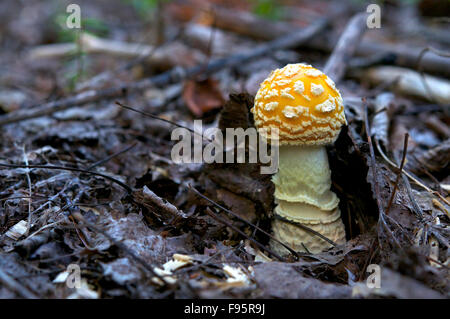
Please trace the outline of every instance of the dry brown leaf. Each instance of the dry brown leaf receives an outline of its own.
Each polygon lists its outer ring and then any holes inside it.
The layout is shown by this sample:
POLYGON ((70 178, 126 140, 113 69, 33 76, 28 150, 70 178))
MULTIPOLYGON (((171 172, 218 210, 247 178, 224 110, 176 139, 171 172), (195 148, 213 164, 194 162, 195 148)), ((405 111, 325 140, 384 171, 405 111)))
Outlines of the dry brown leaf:
POLYGON ((186 82, 184 87, 182 96, 185 102, 192 113, 198 117, 200 117, 205 113, 209 111, 214 109, 219 108, 223 105, 224 101, 223 96, 218 87, 218 82, 209 78, 201 82, 192 80, 186 82))

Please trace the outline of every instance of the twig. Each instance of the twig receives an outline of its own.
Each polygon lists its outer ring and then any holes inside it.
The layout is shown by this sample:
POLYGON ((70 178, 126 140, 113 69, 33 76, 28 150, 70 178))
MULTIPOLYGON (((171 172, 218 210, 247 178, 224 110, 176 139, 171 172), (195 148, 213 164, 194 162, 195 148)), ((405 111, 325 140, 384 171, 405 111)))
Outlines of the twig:
POLYGON ((133 148, 139 143, 137 142, 135 142, 130 145, 119 151, 105 158, 90 165, 87 169, 87 170, 91 170, 98 166, 103 164, 120 155, 127 152, 133 148))
POLYGON ((403 149, 402 158, 399 170, 397 173, 397 175, 393 190, 387 206, 385 212, 386 215, 388 215, 390 209, 398 187, 403 170, 403 169, 405 162, 407 151, 409 135, 408 133, 405 133, 404 140, 404 144, 403 149))
POLYGON ((175 206, 166 200, 157 195, 146 186, 144 186, 142 192, 142 194, 146 196, 142 198, 142 205, 146 206, 144 202, 149 202, 155 207, 162 211, 166 212, 172 219, 167 223, 171 224, 180 219, 186 219, 186 214, 175 206))
POLYGON ((133 189, 124 183, 116 179, 105 174, 100 173, 83 169, 71 167, 58 166, 54 165, 24 165, 8 164, 0 163, 0 167, 15 168, 34 168, 49 169, 62 170, 73 171, 90 174, 99 176, 111 181, 117 184, 123 188, 130 194, 132 193, 133 189))
MULTIPOLYGON (((65 185, 61 191, 47 199, 45 203, 41 205, 31 213, 31 215, 35 214, 45 207, 51 203, 55 203, 57 198, 58 197, 65 191, 67 187, 66 186, 68 185, 65 185)), ((48 227, 45 226, 40 229, 36 231, 23 240, 21 241, 24 241, 29 239, 37 234, 44 229, 48 227)), ((30 218, 27 225, 28 229, 28 230, 32 227, 31 218, 30 218)), ((24 235, 29 235, 27 234, 26 234, 24 235)))
POLYGON ((198 132, 186 126, 184 126, 175 122, 157 116, 131 107, 123 104, 117 101, 115 103, 121 107, 151 118, 170 124, 178 127, 183 128, 195 134, 199 135, 203 138, 208 140, 208 141, 212 142, 212 140, 207 137, 203 136, 203 132, 198 132))
POLYGON ((404 173, 402 177, 404 183, 406 187, 407 192, 410 202, 411 200, 413 210, 416 215, 419 219, 421 221, 423 220, 424 216, 424 214, 422 210, 416 201, 412 193, 412 191, 410 183, 407 177, 404 173))
POLYGON ((359 13, 351 18, 346 27, 326 64, 324 68, 324 73, 328 75, 332 79, 337 83, 343 77, 350 58, 354 53, 366 29, 366 13, 359 13))
MULTIPOLYGON (((97 87, 101 84, 105 82, 118 73, 129 70, 136 65, 140 64, 147 60, 150 60, 156 51, 160 48, 165 45, 162 45, 161 47, 155 46, 146 54, 140 55, 136 58, 119 66, 112 70, 107 70, 100 73, 96 75, 88 80, 83 82, 76 86, 76 91, 80 91, 97 86, 97 87)), ((148 41, 147 35, 145 41, 148 41)), ((142 44, 143 48, 146 45, 142 44)))
MULTIPOLYGON (((59 224, 63 221, 61 220, 59 220, 54 222, 41 227, 26 238, 23 240, 21 241, 25 241, 35 236, 44 230, 50 228, 59 224)), ((42 260, 41 261, 42 263, 42 260)))
POLYGON ((305 246, 303 242, 301 242, 301 244, 303 248, 307 254, 311 254, 311 253, 307 247, 305 246))
POLYGON ((442 267, 447 268, 445 269, 450 270, 450 267, 435 259, 428 256, 427 256, 420 254, 430 261, 435 263, 441 266, 442 267))
POLYGON ((0 198, 0 202, 3 201, 8 201, 16 199, 27 199, 35 197, 39 197, 42 198, 36 201, 38 202, 50 200, 48 200, 48 197, 44 196, 36 195, 30 196, 22 195, 24 196, 20 196, 8 197, 0 198))
POLYGON ((197 195, 211 203, 220 209, 224 211, 243 222, 257 230, 261 232, 278 243, 280 244, 290 252, 296 257, 298 258, 299 256, 297 252, 285 244, 284 244, 277 239, 276 238, 259 227, 255 225, 249 221, 246 220, 237 214, 214 201, 201 193, 194 187, 189 184, 188 183, 188 188, 194 191, 197 195))
POLYGON ((421 64, 424 57, 427 52, 431 52, 439 56, 444 57, 450 57, 450 53, 444 52, 428 46, 421 51, 418 57, 416 66, 416 70, 420 73, 421 77, 420 76, 422 83, 423 84, 426 90, 428 97, 429 101, 434 101, 438 104, 440 104, 439 100, 434 94, 430 88, 427 81, 423 70, 422 69, 422 64, 421 64))
POLYGON ((222 218, 217 215, 219 214, 215 214, 208 208, 204 211, 213 218, 235 231, 249 240, 259 247, 261 249, 265 251, 270 255, 280 260, 281 261, 285 261, 285 259, 274 252, 257 241, 251 237, 246 234, 238 228, 222 218))
MULTIPOLYGON (((170 52, 176 52, 173 47, 171 48, 164 47, 165 52, 161 50, 161 47, 148 45, 141 43, 133 43, 101 38, 100 38, 84 32, 80 29, 77 33, 77 37, 74 43, 49 44, 38 46, 30 50, 27 57, 31 60, 46 58, 57 58, 63 56, 69 56, 73 54, 79 57, 83 54, 102 54, 122 57, 135 58, 150 58, 153 52, 160 48, 158 55, 154 57, 153 63, 162 63, 161 57, 168 56, 170 52)), ((180 54, 177 58, 182 58, 180 54)))
POLYGON ((13 291, 19 294, 21 297, 29 299, 38 299, 38 296, 37 296, 22 285, 19 283, 5 272, 1 269, 0 270, 0 282, 7 287, 13 291))
MULTIPOLYGON (((408 178, 411 178, 411 175, 407 174, 409 173, 403 169, 402 170, 402 178, 406 188, 408 196, 412 204, 412 207, 414 212, 419 219, 419 220, 423 220, 423 218, 424 214, 422 210, 415 200, 413 195, 412 192, 410 183, 408 178)), ((389 160, 382 150, 378 140, 375 140, 376 145, 379 152, 386 161, 392 166, 398 170, 399 169, 393 162, 389 160)), ((425 185, 421 184, 425 187, 427 187, 425 185)))
MULTIPOLYGON (((392 233, 386 222, 385 218, 385 214, 381 203, 379 186, 377 178, 377 165, 376 163, 374 149, 371 136, 368 115, 368 108, 367 103, 365 98, 363 98, 364 112, 364 120, 365 130, 368 141, 369 147, 372 172, 373 185, 374 191, 379 213, 379 217, 382 224, 385 229, 392 233)), ((398 246, 401 247, 396 238, 391 234, 398 246)), ((380 242, 381 245, 381 241, 380 242)))
POLYGON ((336 247, 337 245, 337 243, 336 243, 330 239, 316 231, 298 222, 290 220, 279 215, 275 214, 275 218, 285 222, 289 223, 302 229, 322 239, 327 242, 336 247))
MULTIPOLYGON (((450 202, 445 198, 438 192, 430 188, 423 183, 407 171, 403 169, 403 174, 405 175, 411 180, 415 183, 429 192, 440 198, 442 201, 448 205, 450 205, 450 202)), ((377 148, 377 149, 385 161, 391 166, 397 169, 399 169, 397 165, 389 159, 383 151, 379 143, 375 140, 377 148)))
POLYGON ((421 73, 408 69, 395 66, 377 66, 362 72, 356 72, 355 75, 361 78, 368 80, 372 83, 382 85, 387 83, 394 84, 391 79, 398 79, 392 89, 403 94, 417 96, 430 101, 436 101, 441 104, 441 106, 450 104, 450 82, 445 79, 421 73), (423 83, 424 77, 427 82, 423 83))
MULTIPOLYGON (((212 255, 207 259, 203 261, 199 261, 201 262, 197 264, 195 264, 189 267, 185 267, 179 270, 178 273, 185 273, 189 271, 194 271, 203 266, 204 267, 205 266, 213 260, 213 259, 227 251, 236 249, 240 246, 239 245, 235 247, 230 246, 218 251, 212 255)), ((232 262, 236 262, 238 261, 234 261, 232 262)))
POLYGON ((362 266, 361 271, 359 275, 359 279, 362 279, 364 274, 365 274, 368 266, 374 256, 376 251, 375 246, 376 242, 378 239, 376 238, 375 237, 369 247, 369 252, 368 257, 365 262, 363 268, 362 266))
POLYGON ((22 146, 23 157, 26 167, 25 172, 28 186, 28 190, 30 198, 28 200, 28 219, 26 231, 24 235, 28 235, 29 230, 31 226, 31 222, 32 210, 31 211, 32 203, 31 205, 32 199, 32 186, 31 179, 29 173, 29 164, 27 155, 25 150, 25 146, 22 146))

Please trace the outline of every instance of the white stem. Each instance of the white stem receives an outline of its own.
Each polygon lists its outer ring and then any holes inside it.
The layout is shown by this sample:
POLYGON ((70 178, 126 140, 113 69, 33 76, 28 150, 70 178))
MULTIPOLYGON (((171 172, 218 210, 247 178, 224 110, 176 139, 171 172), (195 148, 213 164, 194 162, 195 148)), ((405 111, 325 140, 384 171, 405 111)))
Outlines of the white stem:
MULTIPOLYGON (((318 232, 337 243, 345 243, 345 232, 343 224, 340 218, 340 212, 338 207, 339 199, 330 189, 331 185, 331 177, 326 150, 324 146, 279 146, 279 168, 273 179, 275 186, 275 197, 277 205, 275 214, 285 218, 302 224, 318 232)), ((304 251, 304 245, 311 253, 317 253, 331 247, 329 243, 318 237, 292 224, 275 219, 272 226, 275 237, 298 251, 304 251)), ((278 252, 284 255, 288 251, 272 240, 271 245, 278 252)))
POLYGON ((275 194, 275 199, 280 200, 309 204, 317 207, 323 210, 332 210, 338 206, 339 201, 336 195, 330 190, 331 184, 331 172, 329 168, 327 153, 324 146, 296 146, 284 145, 279 147, 279 169, 273 180, 276 187, 275 194))

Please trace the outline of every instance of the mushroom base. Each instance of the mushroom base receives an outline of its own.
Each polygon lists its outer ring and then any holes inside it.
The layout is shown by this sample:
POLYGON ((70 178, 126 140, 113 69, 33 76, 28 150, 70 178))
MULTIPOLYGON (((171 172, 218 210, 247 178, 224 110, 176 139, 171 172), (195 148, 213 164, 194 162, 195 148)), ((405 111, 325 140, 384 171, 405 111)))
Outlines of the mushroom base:
MULTIPOLYGON (((332 247, 333 245, 308 231, 288 222, 276 219, 272 223, 273 234, 275 238, 289 246, 297 252, 302 252, 319 253, 332 247), (304 250, 306 246, 308 251, 304 250)), ((302 225, 306 226, 311 229, 323 235, 337 244, 341 244, 345 243, 345 229, 341 219, 339 217, 338 219, 329 223, 317 223, 311 224, 302 222, 302 225)), ((271 240, 270 245, 271 249, 278 254, 283 256, 289 254, 288 250, 275 241, 271 240)))

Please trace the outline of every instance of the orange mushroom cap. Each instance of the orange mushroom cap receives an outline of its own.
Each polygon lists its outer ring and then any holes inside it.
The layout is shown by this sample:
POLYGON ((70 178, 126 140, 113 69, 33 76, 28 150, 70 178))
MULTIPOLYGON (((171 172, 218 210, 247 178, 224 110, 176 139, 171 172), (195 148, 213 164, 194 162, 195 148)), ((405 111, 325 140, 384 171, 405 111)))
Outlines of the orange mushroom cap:
POLYGON ((273 128, 279 129, 279 145, 323 145, 332 143, 336 140, 342 125, 346 123, 342 98, 333 81, 320 71, 309 65, 300 63, 296 64, 289 64, 272 72, 266 80, 262 82, 255 98, 255 102, 252 110, 255 120, 255 124, 261 134, 267 136, 273 128), (266 131, 260 129, 268 129, 266 131))

